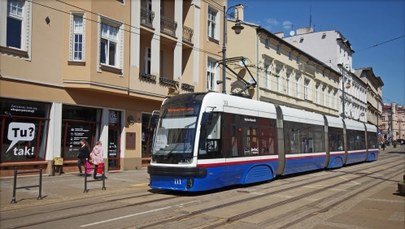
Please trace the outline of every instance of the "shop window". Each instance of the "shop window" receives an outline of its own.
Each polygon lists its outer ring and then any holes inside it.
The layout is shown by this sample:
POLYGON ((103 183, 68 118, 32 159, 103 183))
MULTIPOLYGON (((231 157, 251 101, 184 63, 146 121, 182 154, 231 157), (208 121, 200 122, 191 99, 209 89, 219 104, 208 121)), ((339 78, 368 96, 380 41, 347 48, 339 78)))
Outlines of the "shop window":
POLYGON ((1 153, 1 162, 34 161, 38 161, 45 160, 46 144, 48 129, 50 104, 46 103, 34 102, 22 100, 6 99, 0 99, 0 118, 1 153))
POLYGON ((78 151, 80 147, 80 140, 85 139, 89 144, 91 148, 97 140, 96 136, 99 136, 99 125, 101 118, 102 110, 93 108, 74 106, 67 105, 63 105, 62 112, 62 151, 62 157, 66 160, 72 160, 77 158, 78 151))

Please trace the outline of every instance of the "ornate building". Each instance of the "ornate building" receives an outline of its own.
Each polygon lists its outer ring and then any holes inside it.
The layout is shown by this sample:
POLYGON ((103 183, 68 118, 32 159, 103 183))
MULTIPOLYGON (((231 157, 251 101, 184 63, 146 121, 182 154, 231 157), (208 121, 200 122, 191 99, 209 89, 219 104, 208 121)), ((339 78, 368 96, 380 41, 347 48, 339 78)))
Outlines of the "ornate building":
POLYGON ((375 75, 372 68, 368 67, 369 68, 364 68, 356 69, 355 72, 356 76, 360 78, 367 86, 367 121, 373 125, 378 126, 380 117, 382 113, 383 104, 382 95, 382 88, 384 84, 381 78, 375 75))
POLYGON ((354 70, 352 64, 352 58, 354 51, 348 39, 343 36, 340 32, 335 30, 325 31, 319 31, 315 32, 312 28, 303 28, 298 30, 291 36, 282 38, 300 49, 308 53, 337 71, 341 73, 340 84, 339 88, 340 106, 339 110, 342 117, 367 122, 367 85, 354 74, 354 70))
POLYGON ((379 124, 380 122, 379 127, 381 131, 382 137, 386 140, 390 142, 393 141, 400 139, 405 139, 405 106, 401 106, 394 103, 390 103, 392 104, 384 104, 381 118, 379 124))

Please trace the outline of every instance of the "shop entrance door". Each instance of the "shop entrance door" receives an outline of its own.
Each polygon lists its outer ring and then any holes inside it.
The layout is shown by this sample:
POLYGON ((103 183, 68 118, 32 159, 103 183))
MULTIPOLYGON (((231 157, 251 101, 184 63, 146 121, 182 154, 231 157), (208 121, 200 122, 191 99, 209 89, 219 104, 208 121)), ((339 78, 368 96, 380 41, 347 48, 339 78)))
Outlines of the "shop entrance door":
POLYGON ((111 170, 119 170, 120 168, 120 131, 118 127, 116 126, 111 126, 110 124, 108 134, 108 169, 111 170))

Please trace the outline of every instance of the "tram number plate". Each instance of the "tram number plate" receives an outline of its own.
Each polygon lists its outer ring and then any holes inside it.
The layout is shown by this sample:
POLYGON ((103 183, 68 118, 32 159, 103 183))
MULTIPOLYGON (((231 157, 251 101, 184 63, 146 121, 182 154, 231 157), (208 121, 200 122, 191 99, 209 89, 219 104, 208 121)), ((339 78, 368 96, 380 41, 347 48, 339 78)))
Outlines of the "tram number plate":
POLYGON ((174 180, 174 184, 177 185, 181 185, 182 184, 182 180, 178 178, 175 178, 174 180))

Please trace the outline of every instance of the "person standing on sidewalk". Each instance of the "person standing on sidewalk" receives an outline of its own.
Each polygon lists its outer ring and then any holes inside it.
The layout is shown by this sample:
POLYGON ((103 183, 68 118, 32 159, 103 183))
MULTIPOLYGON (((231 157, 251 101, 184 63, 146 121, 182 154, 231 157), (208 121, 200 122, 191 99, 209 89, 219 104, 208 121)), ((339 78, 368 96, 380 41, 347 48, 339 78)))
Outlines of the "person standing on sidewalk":
POLYGON ((94 166, 94 170, 93 177, 95 179, 97 179, 97 170, 100 164, 100 166, 102 166, 103 160, 103 152, 102 145, 101 141, 97 141, 96 144, 93 149, 90 155, 92 162, 94 166))
POLYGON ((81 147, 80 147, 78 156, 76 157, 78 158, 77 165, 79 169, 80 175, 83 175, 82 170, 82 165, 83 167, 86 163, 86 162, 90 157, 90 148, 86 140, 85 139, 81 139, 80 142, 81 147))

